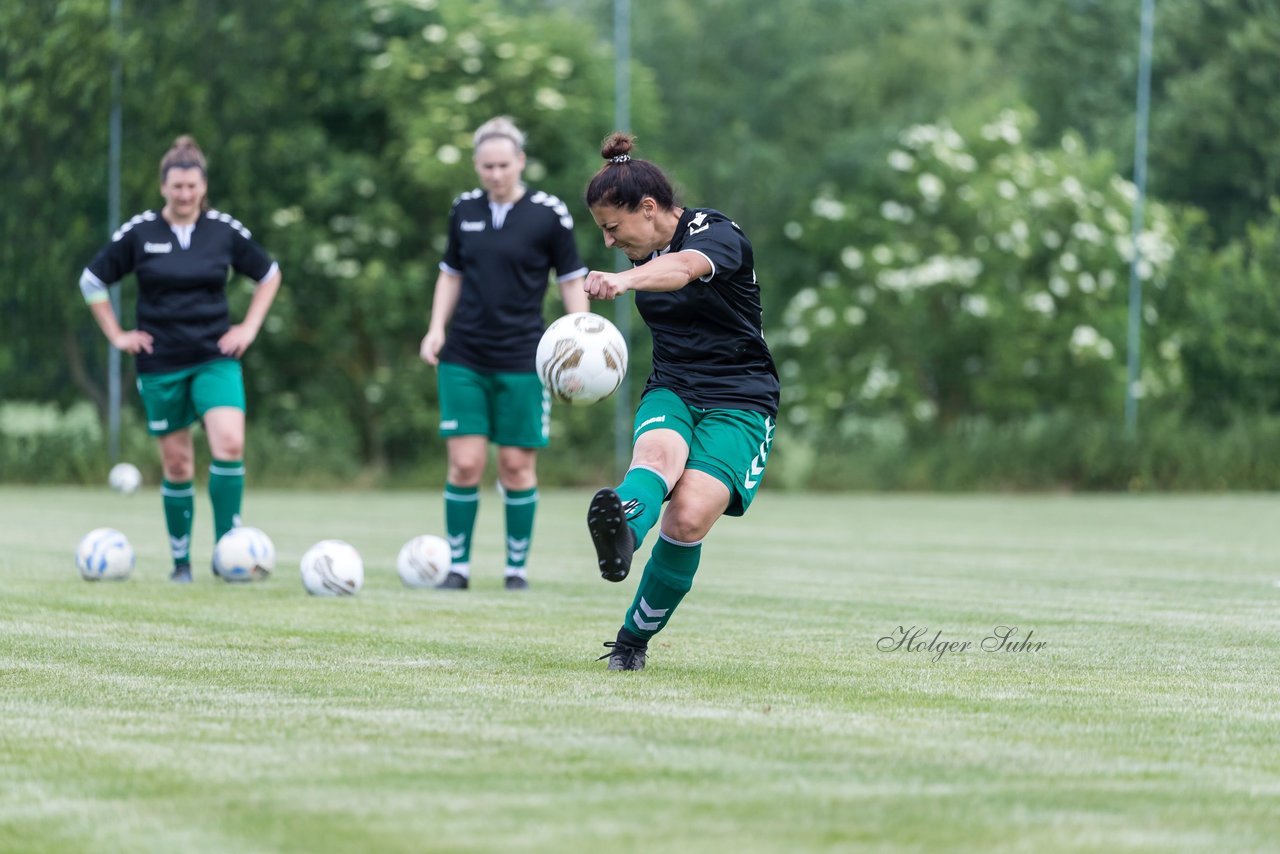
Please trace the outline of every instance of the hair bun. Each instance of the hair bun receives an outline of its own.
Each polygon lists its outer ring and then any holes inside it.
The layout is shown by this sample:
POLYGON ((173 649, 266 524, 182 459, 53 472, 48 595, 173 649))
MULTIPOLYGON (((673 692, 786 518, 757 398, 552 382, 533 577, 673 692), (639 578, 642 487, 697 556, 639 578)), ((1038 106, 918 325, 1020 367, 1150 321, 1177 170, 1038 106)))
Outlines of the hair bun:
POLYGON ((614 164, 627 162, 631 159, 629 153, 634 147, 634 136, 621 132, 614 132, 604 139, 600 153, 604 159, 614 164))

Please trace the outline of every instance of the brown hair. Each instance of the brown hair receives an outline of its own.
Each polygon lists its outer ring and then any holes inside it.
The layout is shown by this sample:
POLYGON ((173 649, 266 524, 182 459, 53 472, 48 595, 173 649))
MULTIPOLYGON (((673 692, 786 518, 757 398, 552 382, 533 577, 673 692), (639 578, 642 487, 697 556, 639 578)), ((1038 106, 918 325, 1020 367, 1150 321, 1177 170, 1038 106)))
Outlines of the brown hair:
MULTIPOLYGON (((194 137, 190 135, 182 135, 177 137, 160 161, 160 181, 162 185, 166 179, 167 173, 171 168, 199 168, 207 182, 207 167, 205 157, 194 137)), ((201 202, 202 209, 207 210, 209 206, 207 190, 201 202)))
POLYGON ((660 168, 648 161, 631 157, 630 153, 634 146, 635 136, 622 132, 613 132, 602 142, 601 155, 607 162, 590 181, 584 198, 588 207, 604 204, 632 211, 636 210, 645 197, 652 197, 662 210, 670 210, 676 206, 675 192, 670 180, 660 168))

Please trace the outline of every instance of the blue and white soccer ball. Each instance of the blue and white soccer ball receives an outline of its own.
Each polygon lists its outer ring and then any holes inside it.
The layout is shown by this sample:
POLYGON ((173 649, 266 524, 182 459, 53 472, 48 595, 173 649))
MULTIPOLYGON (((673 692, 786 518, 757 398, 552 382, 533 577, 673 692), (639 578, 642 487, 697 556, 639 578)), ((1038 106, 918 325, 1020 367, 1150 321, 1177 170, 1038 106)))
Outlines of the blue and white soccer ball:
POLYGON ((308 593, 315 596, 346 596, 356 594, 362 587, 364 580, 364 566, 361 556, 353 546, 342 540, 321 540, 304 553, 300 564, 302 583, 308 593))
POLYGON ((143 478, 139 469, 133 464, 126 462, 116 464, 110 469, 108 477, 109 486, 116 491, 127 495, 132 494, 138 490, 142 484, 143 478))
POLYGON ((628 369, 628 350, 626 341, 618 329, 607 319, 590 311, 566 314, 550 324, 540 340, 536 353, 536 370, 543 384, 555 400, 574 405, 585 405, 605 399, 616 391, 628 369))
POLYGON ((227 582, 248 582, 267 578, 275 567, 276 553, 274 545, 270 538, 260 529, 251 527, 237 527, 230 530, 219 539, 214 549, 213 566, 217 575, 227 582))
POLYGON ((82 538, 77 550, 76 563, 82 578, 89 581, 108 580, 122 580, 129 577, 135 566, 136 558, 134 550, 125 535, 116 529, 104 527, 92 530, 82 538))
POLYGON ((413 588, 431 588, 439 586, 448 574, 452 564, 452 554, 448 542, 439 536, 431 535, 420 535, 406 542, 399 552, 397 560, 397 571, 405 586, 413 588))

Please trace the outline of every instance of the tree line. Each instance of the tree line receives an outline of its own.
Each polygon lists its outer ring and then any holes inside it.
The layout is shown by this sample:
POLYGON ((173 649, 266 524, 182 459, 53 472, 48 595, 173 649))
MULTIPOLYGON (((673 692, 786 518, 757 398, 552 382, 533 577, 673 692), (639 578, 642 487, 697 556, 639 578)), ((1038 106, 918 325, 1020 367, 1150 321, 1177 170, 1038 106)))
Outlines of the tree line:
MULTIPOLYGON (((724 209, 754 241, 770 339, 785 371, 782 466, 795 484, 821 483, 830 458, 847 461, 845 483, 929 486, 946 478, 913 470, 924 449, 1003 431, 1044 441, 1043 423, 1086 423, 1120 448, 1126 323, 1138 2, 983 0, 801 0, 787 5, 754 0, 647 0, 632 9, 632 123, 641 153, 669 168, 686 202, 724 209)), ((451 198, 474 185, 468 133, 491 115, 512 114, 530 136, 529 181, 564 197, 575 215, 583 257, 594 267, 613 266, 579 200, 613 116, 612 4, 574 0, 285 0, 269 3, 125 0, 115 29, 104 0, 68 0, 55 4, 6 4, 0 11, 0 293, 6 333, 0 340, 0 399, 104 407, 107 351, 74 286, 80 270, 107 237, 106 151, 111 67, 123 66, 123 216, 158 204, 156 162, 174 136, 193 132, 209 156, 211 202, 239 217, 282 263, 286 284, 262 335, 245 359, 254 439, 282 477, 304 475, 307 461, 324 456, 385 482, 407 481, 438 463, 433 376, 417 359, 451 198)), ((1194 437, 1272 416, 1280 405, 1273 287, 1280 152, 1280 11, 1253 0, 1161 0, 1157 5, 1148 220, 1143 238, 1143 424, 1194 437)), ((565 481, 608 463, 611 409, 556 412, 565 481)), ((1135 471, 1118 462, 1106 477, 1082 477, 1066 451, 1055 481, 1107 486, 1131 484, 1135 471)), ((250 286, 235 282, 232 310, 242 310, 250 286)), ((647 369, 642 338, 632 370, 647 369)), ((1040 482, 1013 471, 1010 482, 1040 482)))

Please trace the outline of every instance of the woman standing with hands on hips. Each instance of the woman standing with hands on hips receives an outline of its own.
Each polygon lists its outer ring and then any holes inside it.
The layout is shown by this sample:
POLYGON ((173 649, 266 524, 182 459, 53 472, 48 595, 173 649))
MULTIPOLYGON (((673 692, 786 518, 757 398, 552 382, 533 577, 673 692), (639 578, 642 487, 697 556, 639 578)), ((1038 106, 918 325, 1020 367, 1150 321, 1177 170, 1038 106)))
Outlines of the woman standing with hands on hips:
POLYGON ((483 187, 458 196, 451 209, 448 242, 435 287, 428 330, 419 347, 422 360, 438 367, 440 433, 447 445, 448 469, 444 494, 446 531, 454 563, 441 588, 469 588, 472 539, 490 441, 498 446, 498 478, 503 492, 506 532, 505 589, 527 590, 527 563, 537 502, 536 454, 549 443, 549 398, 535 370, 536 348, 545 328, 542 303, 554 268, 566 313, 587 311, 589 303, 581 285, 586 269, 576 249, 570 212, 558 197, 526 187, 521 179, 526 163, 523 134, 508 117, 490 119, 475 131, 473 164, 483 187))
POLYGON ((136 356, 139 390, 145 408, 149 433, 158 438, 164 478, 161 491, 173 562, 172 581, 191 582, 191 539, 194 511, 194 444, 190 425, 202 421, 212 456, 208 488, 213 509, 215 541, 239 523, 244 484, 245 393, 240 358, 256 338, 282 281, 278 265, 252 238, 249 230, 229 214, 208 208, 207 163, 193 136, 179 136, 160 161, 160 192, 166 203, 159 211, 147 210, 126 222, 83 272, 79 284, 95 320, 113 347, 136 356), (109 286, 134 272, 138 281, 137 329, 123 330, 109 300, 109 286), (257 284, 242 323, 231 324, 226 291, 230 271, 241 272, 257 284))
POLYGON ((635 266, 624 272, 589 271, 583 287, 590 298, 609 300, 634 290, 636 306, 653 337, 653 366, 634 419, 632 460, 622 484, 596 492, 589 506, 587 524, 603 578, 617 583, 628 576, 633 553, 661 515, 661 527, 632 602, 614 641, 606 642, 609 670, 643 670, 649 639, 662 630, 691 586, 700 561, 701 543, 721 515, 743 516, 758 490, 773 441, 781 384, 762 331, 762 311, 751 243, 735 222, 716 210, 678 206, 670 180, 656 164, 632 157, 633 136, 616 132, 604 140, 601 153, 606 162, 587 187, 586 203, 608 246, 622 250, 635 266))

